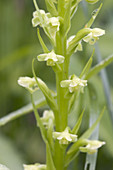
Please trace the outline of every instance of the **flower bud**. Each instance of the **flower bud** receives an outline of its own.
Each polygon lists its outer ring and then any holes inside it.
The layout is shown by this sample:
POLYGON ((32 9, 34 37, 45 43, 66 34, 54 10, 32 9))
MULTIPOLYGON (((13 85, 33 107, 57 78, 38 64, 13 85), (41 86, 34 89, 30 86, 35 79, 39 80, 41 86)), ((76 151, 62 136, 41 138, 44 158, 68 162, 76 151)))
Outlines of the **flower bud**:
POLYGON ((18 80, 18 84, 23 87, 25 87, 28 91, 29 89, 30 93, 32 93, 36 91, 37 89, 38 91, 38 87, 34 77, 33 78, 27 77, 20 77, 18 80))
POLYGON ((43 125, 46 125, 44 126, 48 127, 49 121, 51 119, 53 123, 54 121, 54 115, 52 110, 45 110, 43 114, 43 118, 42 116, 41 118, 43 125))

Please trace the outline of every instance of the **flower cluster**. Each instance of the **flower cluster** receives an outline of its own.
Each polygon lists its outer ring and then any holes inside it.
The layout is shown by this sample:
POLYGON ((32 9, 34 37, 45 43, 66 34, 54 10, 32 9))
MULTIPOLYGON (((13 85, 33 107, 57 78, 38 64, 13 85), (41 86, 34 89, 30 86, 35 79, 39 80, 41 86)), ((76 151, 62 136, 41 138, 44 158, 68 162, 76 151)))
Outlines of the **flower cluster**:
POLYGON ((69 80, 65 80, 61 81, 60 85, 61 83, 61 87, 68 87, 69 88, 69 92, 72 93, 76 91, 81 88, 82 93, 83 91, 83 89, 86 85, 87 87, 87 80, 82 80, 75 75, 73 75, 69 77, 69 80))
POLYGON ((39 25, 43 28, 44 28, 45 33, 54 40, 55 40, 56 32, 59 31, 60 21, 59 23, 59 18, 57 17, 51 17, 51 14, 49 13, 45 13, 45 11, 43 10, 40 10, 33 12, 33 16, 32 23, 34 27, 38 26, 39 25))

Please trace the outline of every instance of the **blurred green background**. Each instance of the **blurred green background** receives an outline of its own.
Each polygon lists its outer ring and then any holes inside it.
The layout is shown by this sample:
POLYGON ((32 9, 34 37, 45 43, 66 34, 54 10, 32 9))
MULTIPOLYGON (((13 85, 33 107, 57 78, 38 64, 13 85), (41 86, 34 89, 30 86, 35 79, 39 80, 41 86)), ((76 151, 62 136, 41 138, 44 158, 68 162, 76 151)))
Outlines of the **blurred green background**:
MULTIPOLYGON (((0 0, 0 117, 2 117, 15 110, 16 110, 30 102, 30 97, 27 91, 20 87, 17 83, 18 78, 21 76, 32 76, 31 65, 32 60, 37 54, 43 53, 39 43, 36 32, 36 28, 33 28, 31 23, 32 15, 34 8, 32 0, 0 0)), ((22 164, 27 163, 33 163, 37 162, 44 163, 45 161, 45 146, 42 140, 39 129, 36 126, 35 119, 33 113, 32 113, 13 121, 2 127, 0 127, 0 163, 8 166, 12 170, 23 170, 22 164)), ((103 59, 112 54, 113 54, 113 0, 103 0, 103 7, 94 24, 93 27, 99 27, 106 30, 105 36, 101 37, 98 44, 100 49, 101 54, 103 59)), ((97 170, 107 170, 105 169, 113 170, 113 128, 111 120, 110 120, 108 111, 106 111, 100 125, 100 139, 105 140, 106 144, 99 152, 97 164, 97 170)), ((90 17, 93 10, 99 6, 100 2, 95 5, 91 5, 85 4, 89 7, 87 11, 83 11, 83 4, 80 5, 77 11, 76 16, 72 20, 72 27, 69 36, 75 34, 79 29, 83 27, 90 17)), ((78 76, 82 70, 84 65, 91 54, 93 47, 84 45, 84 52, 79 52, 71 58, 71 62, 70 73, 76 73, 78 76)), ((38 76, 42 78, 46 82, 50 88, 55 89, 55 78, 51 68, 46 67, 44 62, 39 64, 37 61, 37 72, 38 76)), ((97 93, 99 93, 98 106, 100 108, 106 104, 106 100, 103 87, 100 76, 99 75, 94 77, 93 82, 96 82, 97 86, 97 93)), ((113 104, 113 63, 106 68, 108 79, 110 85, 111 101, 113 104)), ((84 162, 84 155, 81 154, 78 165, 78 169, 82 170, 84 162), (81 162, 83 163, 81 168, 81 162)), ((51 48, 49 41, 41 29, 41 34, 44 40, 48 47, 51 48)), ((46 10, 44 0, 37 0, 39 7, 46 10)), ((94 54, 94 63, 97 63, 97 59, 94 54)), ((38 96, 39 99, 42 95, 40 92, 38 96)), ((86 115, 84 120, 88 123, 86 115)), ((38 111, 40 111, 40 115, 42 113, 42 109, 38 111)))

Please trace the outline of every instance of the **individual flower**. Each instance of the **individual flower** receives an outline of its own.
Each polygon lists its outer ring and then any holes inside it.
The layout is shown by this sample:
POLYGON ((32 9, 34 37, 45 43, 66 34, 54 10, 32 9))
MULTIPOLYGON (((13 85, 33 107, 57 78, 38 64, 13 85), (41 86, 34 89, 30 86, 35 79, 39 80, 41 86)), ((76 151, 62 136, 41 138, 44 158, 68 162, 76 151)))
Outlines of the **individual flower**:
POLYGON ((64 87, 62 88, 67 87, 69 88, 69 92, 72 93, 79 89, 80 87, 82 92, 83 92, 83 89, 86 85, 87 87, 87 80, 82 80, 75 75, 73 75, 69 77, 69 80, 65 80, 61 81, 60 85, 62 86, 60 87, 64 87))
POLYGON ((28 90, 31 92, 29 93, 31 93, 35 92, 38 88, 36 81, 34 77, 33 78, 27 77, 20 77, 18 80, 18 84, 23 87, 24 87, 28 90))
POLYGON ((53 132, 53 138, 59 140, 59 143, 62 144, 69 144, 71 142, 76 142, 77 140, 77 135, 76 135, 69 133, 69 128, 68 127, 62 132, 53 132))
POLYGON ((37 57, 38 61, 47 61, 47 65, 50 66, 55 66, 55 62, 56 63, 60 64, 64 62, 64 56, 58 55, 53 52, 55 51, 51 51, 50 53, 41 54, 38 56, 37 57))
POLYGON ((52 27, 56 29, 56 31, 59 31, 60 21, 59 23, 59 18, 57 17, 52 17, 48 19, 48 23, 50 27, 52 27))
POLYGON ((81 152, 87 152, 88 154, 92 154, 96 152, 98 148, 99 148, 105 144, 105 142, 103 142, 96 140, 87 140, 88 144, 84 147, 81 147, 79 148, 81 152))
POLYGON ((54 39, 55 41, 56 32, 59 31, 60 24, 59 19, 58 17, 51 17, 50 19, 49 17, 47 24, 47 28, 49 33, 53 40, 54 39))
MULTIPOLYGON (((82 51, 83 49, 82 45, 82 41, 79 41, 77 46, 74 52, 76 53, 78 51, 82 51)), ((76 35, 74 35, 70 37, 69 38, 67 41, 67 49, 69 47, 69 43, 74 39, 76 35)))
POLYGON ((93 28, 95 29, 90 29, 91 31, 88 35, 83 38, 83 39, 85 42, 89 42, 90 45, 96 44, 95 43, 98 39, 99 41, 99 37, 105 34, 105 30, 103 30, 99 28, 93 28))
POLYGON ((41 10, 33 12, 33 16, 32 23, 33 27, 35 27, 39 25, 42 27, 46 27, 48 21, 48 17, 51 15, 49 13, 45 13, 45 11, 44 10, 41 10))
POLYGON ((43 118, 42 116, 41 119, 43 123, 43 126, 44 124, 47 128, 48 126, 50 118, 54 123, 54 115, 52 110, 45 110, 43 114, 43 118))
POLYGON ((24 170, 46 170, 46 165, 37 163, 33 165, 22 165, 24 166, 24 170))

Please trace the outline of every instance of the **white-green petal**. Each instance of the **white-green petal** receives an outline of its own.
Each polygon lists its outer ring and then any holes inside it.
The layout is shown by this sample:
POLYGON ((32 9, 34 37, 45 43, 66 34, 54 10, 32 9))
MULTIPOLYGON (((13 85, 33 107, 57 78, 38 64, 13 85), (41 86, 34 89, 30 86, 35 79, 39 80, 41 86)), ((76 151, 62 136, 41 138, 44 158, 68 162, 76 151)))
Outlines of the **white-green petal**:
POLYGON ((92 32, 94 37, 98 37, 104 35, 105 34, 105 30, 99 28, 95 28, 91 30, 93 31, 92 32))
POLYGON ((88 35, 83 38, 83 39, 85 42, 89 42, 92 38, 92 33, 91 31, 88 35))
POLYGON ((62 87, 69 87, 69 86, 71 82, 71 80, 63 80, 63 82, 62 80, 60 84, 61 86, 62 87))
POLYGON ((59 63, 63 63, 65 58, 63 57, 65 56, 57 55, 56 56, 57 58, 59 63))
POLYGON ((32 19, 32 23, 33 27, 35 27, 39 25, 40 23, 40 21, 38 17, 36 17, 32 19))
POLYGON ((41 54, 37 56, 38 61, 46 61, 47 60, 46 57, 47 59, 47 54, 45 53, 46 54, 41 54))

